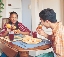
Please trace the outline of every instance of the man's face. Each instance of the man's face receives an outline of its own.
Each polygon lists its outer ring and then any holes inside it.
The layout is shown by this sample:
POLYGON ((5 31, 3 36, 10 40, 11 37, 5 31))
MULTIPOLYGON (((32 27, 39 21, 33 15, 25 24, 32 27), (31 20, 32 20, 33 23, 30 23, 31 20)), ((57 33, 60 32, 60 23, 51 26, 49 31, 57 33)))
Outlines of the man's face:
POLYGON ((50 28, 50 21, 46 20, 47 21, 43 21, 41 18, 41 24, 47 28, 50 28))

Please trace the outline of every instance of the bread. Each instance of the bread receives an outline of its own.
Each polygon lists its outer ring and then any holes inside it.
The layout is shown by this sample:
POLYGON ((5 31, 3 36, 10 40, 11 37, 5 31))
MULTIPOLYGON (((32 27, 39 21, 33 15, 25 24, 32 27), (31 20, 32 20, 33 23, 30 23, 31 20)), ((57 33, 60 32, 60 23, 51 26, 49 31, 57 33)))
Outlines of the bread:
POLYGON ((14 36, 15 39, 22 38, 19 36, 14 36))
POLYGON ((42 29, 42 25, 38 25, 37 29, 42 29))
POLYGON ((20 34, 17 32, 20 30, 14 30, 15 35, 16 34, 20 34))
POLYGON ((8 24, 6 24, 6 28, 11 29, 16 29, 16 26, 8 24))
POLYGON ((32 36, 32 38, 29 36, 24 38, 23 37, 22 41, 28 44, 37 44, 42 41, 42 39, 34 38, 32 36), (30 37, 30 38, 29 39, 29 37, 30 37))
POLYGON ((6 28, 7 28, 11 29, 11 25, 10 24, 6 24, 6 28))

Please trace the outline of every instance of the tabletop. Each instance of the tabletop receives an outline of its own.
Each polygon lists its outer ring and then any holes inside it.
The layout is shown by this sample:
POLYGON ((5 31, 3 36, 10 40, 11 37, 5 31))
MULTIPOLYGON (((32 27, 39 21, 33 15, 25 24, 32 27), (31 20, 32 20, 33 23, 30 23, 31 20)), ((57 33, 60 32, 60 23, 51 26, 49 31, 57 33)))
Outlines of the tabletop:
POLYGON ((0 37, 0 49, 2 49, 3 52, 5 53, 6 55, 8 55, 9 57, 16 57, 16 55, 19 53, 20 54, 20 57, 25 56, 28 57, 29 54, 29 50, 34 50, 37 51, 37 50, 45 50, 51 47, 51 46, 50 42, 48 40, 44 40, 43 42, 39 43, 38 45, 36 44, 35 45, 32 45, 32 48, 31 45, 27 45, 27 44, 23 43, 24 45, 19 45, 19 43, 22 43, 22 42, 19 41, 12 41, 12 42, 10 40, 3 37, 0 37), (44 44, 45 42, 46 44, 44 44), (39 47, 38 45, 40 45, 39 47), (27 46, 26 48, 25 46, 27 46), (24 45, 26 45, 24 46, 24 45), (42 44, 43 44, 43 45, 42 44), (30 47, 29 46, 30 46, 30 47), (29 48, 28 48, 29 47, 29 48), (10 51, 10 52, 9 52, 10 51))

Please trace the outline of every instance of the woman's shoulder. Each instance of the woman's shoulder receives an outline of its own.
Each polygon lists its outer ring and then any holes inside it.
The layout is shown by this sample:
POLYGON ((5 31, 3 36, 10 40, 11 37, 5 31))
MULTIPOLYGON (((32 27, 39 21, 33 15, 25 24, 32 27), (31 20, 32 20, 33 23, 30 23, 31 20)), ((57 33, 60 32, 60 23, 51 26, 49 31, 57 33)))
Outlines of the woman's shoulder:
POLYGON ((22 23, 20 22, 18 22, 18 25, 22 25, 22 23))

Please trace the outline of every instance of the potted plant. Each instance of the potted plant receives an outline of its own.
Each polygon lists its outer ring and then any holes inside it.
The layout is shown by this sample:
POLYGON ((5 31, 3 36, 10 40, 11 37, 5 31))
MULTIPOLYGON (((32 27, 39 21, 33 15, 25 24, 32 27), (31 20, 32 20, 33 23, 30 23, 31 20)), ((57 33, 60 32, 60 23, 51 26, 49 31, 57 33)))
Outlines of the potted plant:
POLYGON ((4 9, 4 2, 3 4, 2 0, 0 0, 0 19, 2 17, 1 14, 2 13, 2 9, 4 9))

